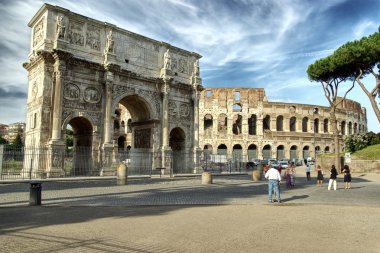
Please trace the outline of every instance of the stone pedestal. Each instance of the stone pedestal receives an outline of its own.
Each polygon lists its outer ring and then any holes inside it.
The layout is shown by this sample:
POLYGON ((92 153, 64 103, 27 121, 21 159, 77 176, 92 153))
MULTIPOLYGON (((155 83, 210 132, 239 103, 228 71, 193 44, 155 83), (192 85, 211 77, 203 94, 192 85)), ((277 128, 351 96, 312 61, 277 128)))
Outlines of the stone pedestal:
POLYGON ((172 151, 170 147, 166 147, 161 149, 162 163, 162 167, 160 168, 166 168, 162 171, 162 175, 170 175, 170 177, 173 177, 172 162, 172 151))
POLYGON ((45 172, 42 172, 41 178, 45 178, 62 177, 65 175, 64 166, 65 145, 66 144, 62 141, 50 141, 49 146, 49 152, 50 160, 49 165, 45 172))
POLYGON ((261 181, 262 176, 263 172, 263 166, 264 165, 260 164, 258 166, 257 164, 257 169, 252 171, 252 180, 255 181, 261 181))
POLYGON ((194 168, 193 173, 195 174, 200 172, 203 168, 202 169, 200 159, 202 155, 203 150, 199 148, 195 148, 193 152, 194 158, 194 168))
POLYGON ((102 167, 101 176, 115 176, 116 174, 117 165, 113 162, 113 144, 103 144, 102 151, 102 167))
POLYGON ((213 177, 211 173, 212 172, 203 172, 202 175, 202 184, 212 184, 213 182, 213 177))
POLYGON ((117 173, 117 185, 126 185, 127 183, 127 177, 128 169, 126 165, 127 164, 122 163, 118 166, 117 173))

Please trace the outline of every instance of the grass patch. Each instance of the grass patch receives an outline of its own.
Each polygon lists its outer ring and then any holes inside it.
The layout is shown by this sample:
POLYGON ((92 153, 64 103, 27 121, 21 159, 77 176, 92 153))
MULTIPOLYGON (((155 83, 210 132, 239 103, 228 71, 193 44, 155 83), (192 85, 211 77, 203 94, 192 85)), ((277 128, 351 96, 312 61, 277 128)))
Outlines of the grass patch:
POLYGON ((360 159, 367 160, 380 160, 380 144, 375 145, 369 146, 361 150, 357 151, 354 153, 352 153, 352 157, 353 156, 360 159))

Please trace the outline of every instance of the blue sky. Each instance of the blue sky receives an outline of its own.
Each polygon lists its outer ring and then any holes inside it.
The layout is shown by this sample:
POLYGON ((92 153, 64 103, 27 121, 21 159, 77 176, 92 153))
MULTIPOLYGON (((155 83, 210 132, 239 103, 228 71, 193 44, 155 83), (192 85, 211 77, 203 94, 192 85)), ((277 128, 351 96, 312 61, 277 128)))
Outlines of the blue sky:
MULTIPOLYGON (((2 72, 0 76, 0 123, 24 122, 26 117, 27 73, 21 65, 26 61, 30 45, 30 28, 26 25, 44 2, 60 6, 89 17, 114 24, 121 28, 201 54, 201 75, 204 87, 242 87, 265 88, 269 101, 280 101, 294 103, 328 105, 320 84, 308 80, 306 70, 309 64, 332 53, 337 48, 348 41, 352 41, 376 32, 380 22, 380 1, 376 0, 288 0, 173 0, 70 0, 41 1, 37 0, 0 0, 0 65, 2 72)), ((367 108, 368 127, 371 131, 380 132, 380 125, 364 92, 357 86, 349 93, 348 98, 358 101, 367 108)), ((375 86, 375 79, 368 78, 364 80, 369 90, 375 86)))

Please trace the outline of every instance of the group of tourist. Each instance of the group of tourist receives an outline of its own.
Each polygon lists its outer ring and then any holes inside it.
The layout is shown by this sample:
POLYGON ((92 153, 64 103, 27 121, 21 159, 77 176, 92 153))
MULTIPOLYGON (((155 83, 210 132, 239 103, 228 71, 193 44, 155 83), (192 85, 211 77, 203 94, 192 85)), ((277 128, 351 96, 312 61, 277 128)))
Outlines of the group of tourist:
MULTIPOLYGON (((268 179, 268 196, 270 204, 274 201, 272 197, 274 191, 274 197, 277 202, 281 204, 280 191, 280 185, 282 177, 281 174, 282 168, 280 164, 278 167, 265 165, 263 169, 265 174, 265 178, 268 179)), ((293 188, 295 185, 295 168, 294 163, 289 162, 284 174, 284 178, 286 181, 286 188, 293 188)), ((333 186, 334 191, 337 189, 337 178, 338 172, 333 164, 330 171, 330 176, 329 181, 328 188, 329 192, 333 186)), ((348 165, 344 165, 341 171, 344 175, 345 189, 351 189, 351 173, 348 165)), ((316 169, 317 175, 317 186, 321 188, 323 183, 324 177, 324 172, 319 164, 316 169)), ((311 164, 307 163, 305 168, 307 181, 311 181, 310 170, 310 165, 311 164)))

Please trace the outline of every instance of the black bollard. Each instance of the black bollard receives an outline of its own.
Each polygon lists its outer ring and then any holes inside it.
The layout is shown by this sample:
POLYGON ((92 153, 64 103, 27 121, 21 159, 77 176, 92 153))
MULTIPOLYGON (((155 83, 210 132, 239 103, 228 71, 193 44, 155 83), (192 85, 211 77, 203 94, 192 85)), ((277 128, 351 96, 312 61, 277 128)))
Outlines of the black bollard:
POLYGON ((41 188, 42 190, 41 183, 39 182, 30 182, 30 194, 29 205, 32 206, 41 205, 41 188))

